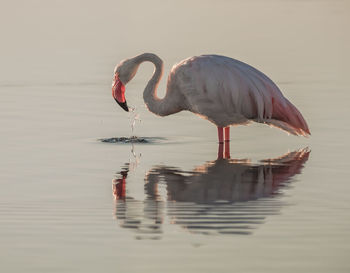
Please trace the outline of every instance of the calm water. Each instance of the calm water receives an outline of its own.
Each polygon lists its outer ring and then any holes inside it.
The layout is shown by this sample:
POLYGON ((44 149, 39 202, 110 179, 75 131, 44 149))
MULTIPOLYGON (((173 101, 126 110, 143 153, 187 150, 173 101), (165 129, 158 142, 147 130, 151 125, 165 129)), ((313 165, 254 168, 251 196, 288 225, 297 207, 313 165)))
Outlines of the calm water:
MULTIPOLYGON (((349 128, 350 70, 348 66, 350 42, 348 31, 350 24, 350 5, 347 1, 191 1, 153 1, 105 1, 92 4, 85 1, 4 1, 0 13, 1 46, 0 81, 0 141, 1 145, 0 184, 0 267, 2 272, 293 272, 349 272, 350 235, 349 128), (126 96, 129 104, 135 107, 141 121, 136 120, 133 133, 131 127, 135 114, 124 112, 111 98, 112 69, 121 59, 147 51, 157 53, 165 61, 166 74, 173 64, 189 56, 205 53, 223 54, 242 60, 262 70, 278 84, 285 95, 301 110, 313 134, 309 139, 288 136, 279 130, 260 125, 231 128, 230 159, 218 159, 216 128, 206 121, 186 112, 163 118, 156 117, 145 109, 141 93, 153 70, 152 64, 144 64, 133 81, 128 84, 126 96), (128 137, 133 135, 148 141, 139 143, 102 142, 101 139, 128 137)), ((164 94, 165 81, 161 81, 159 94, 164 94)))

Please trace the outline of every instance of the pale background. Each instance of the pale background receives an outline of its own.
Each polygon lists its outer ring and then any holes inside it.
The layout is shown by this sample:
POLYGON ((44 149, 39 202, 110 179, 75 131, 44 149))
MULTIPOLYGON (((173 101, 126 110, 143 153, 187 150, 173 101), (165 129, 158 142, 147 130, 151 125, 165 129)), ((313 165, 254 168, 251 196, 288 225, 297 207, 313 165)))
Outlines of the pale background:
MULTIPOLYGON (((349 200, 349 91, 350 1, 291 1, 285 0, 253 1, 73 1, 0 1, 0 143, 1 147, 0 182, 0 270, 6 272, 170 272, 349 272, 350 235, 349 200), (310 157, 303 170, 277 198, 283 204, 276 215, 267 216, 264 222, 249 236, 206 236, 193 234, 180 227, 172 225, 165 212, 161 240, 137 240, 133 231, 121 227, 115 216, 115 207, 110 182, 126 163, 135 161, 129 144, 102 144, 97 139, 131 135, 131 116, 118 107, 111 96, 111 83, 114 66, 121 60, 144 52, 156 52, 164 61, 166 75, 174 63, 193 55, 212 53, 230 56, 255 66, 273 79, 285 94, 302 112, 313 135, 308 139, 294 137, 262 125, 232 128, 231 154, 233 158, 259 160, 279 156, 290 151, 308 146, 311 150, 310 157)), ((134 134, 139 136, 164 137, 164 141, 150 145, 135 145, 134 150, 139 157, 137 166, 129 173, 127 194, 143 204, 145 175, 154 166, 161 164, 189 171, 217 157, 216 128, 211 124, 189 113, 180 113, 172 117, 158 118, 146 110, 142 101, 142 91, 153 70, 152 64, 144 64, 135 78, 127 87, 126 96, 129 104, 136 106, 142 121, 136 124, 134 134)), ((164 94, 165 83, 164 79, 160 85, 160 94, 164 94)))

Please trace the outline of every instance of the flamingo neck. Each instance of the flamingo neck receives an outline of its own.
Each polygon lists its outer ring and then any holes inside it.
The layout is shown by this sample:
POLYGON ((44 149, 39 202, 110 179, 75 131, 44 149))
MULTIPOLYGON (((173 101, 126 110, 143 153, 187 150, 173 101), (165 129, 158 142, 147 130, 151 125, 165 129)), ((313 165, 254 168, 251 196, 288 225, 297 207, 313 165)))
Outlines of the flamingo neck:
POLYGON ((157 88, 163 74, 163 62, 157 55, 150 53, 144 53, 134 58, 138 66, 143 62, 148 61, 154 64, 155 68, 154 72, 151 78, 147 84, 144 90, 143 95, 144 101, 148 109, 153 113, 160 116, 165 116, 176 113, 182 110, 179 106, 178 101, 174 95, 174 92, 171 93, 168 87, 166 94, 164 98, 159 98, 157 95, 157 88))

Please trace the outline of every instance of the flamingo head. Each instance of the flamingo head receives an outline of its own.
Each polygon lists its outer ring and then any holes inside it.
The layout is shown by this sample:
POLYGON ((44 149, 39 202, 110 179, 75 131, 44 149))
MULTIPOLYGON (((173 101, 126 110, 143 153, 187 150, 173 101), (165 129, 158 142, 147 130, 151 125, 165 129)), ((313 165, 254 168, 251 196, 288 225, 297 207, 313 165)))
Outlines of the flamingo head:
POLYGON ((118 104, 126 111, 127 111, 128 113, 129 109, 126 102, 125 95, 125 86, 120 79, 118 74, 117 73, 114 75, 114 79, 112 85, 112 93, 113 97, 118 104))
POLYGON ((116 66, 116 67, 114 71, 114 77, 112 85, 112 94, 117 103, 126 111, 129 111, 129 109, 126 102, 125 95, 125 84, 126 84, 134 77, 136 73, 139 65, 132 60, 125 60, 116 66))

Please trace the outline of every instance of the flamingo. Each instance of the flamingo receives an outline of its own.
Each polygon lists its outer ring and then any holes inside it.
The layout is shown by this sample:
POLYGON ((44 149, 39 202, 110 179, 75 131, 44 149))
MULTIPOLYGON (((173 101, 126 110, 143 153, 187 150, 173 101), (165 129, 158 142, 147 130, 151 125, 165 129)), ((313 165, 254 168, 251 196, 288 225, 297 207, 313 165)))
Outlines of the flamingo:
POLYGON ((115 100, 125 111, 129 111, 125 97, 125 86, 135 75, 141 63, 148 61, 154 64, 155 68, 154 73, 144 89, 143 95, 144 101, 149 111, 160 116, 165 116, 186 110, 198 115, 217 125, 219 143, 230 140, 230 125, 246 125, 252 122, 256 122, 279 128, 291 134, 299 136, 309 136, 310 132, 306 121, 298 110, 282 93, 275 83, 263 73, 248 64, 228 57, 216 55, 205 55, 190 57, 173 66, 168 77, 166 95, 162 98, 157 97, 157 88, 163 73, 163 61, 156 55, 152 53, 145 53, 122 61, 115 67, 112 88, 112 94, 115 100))

